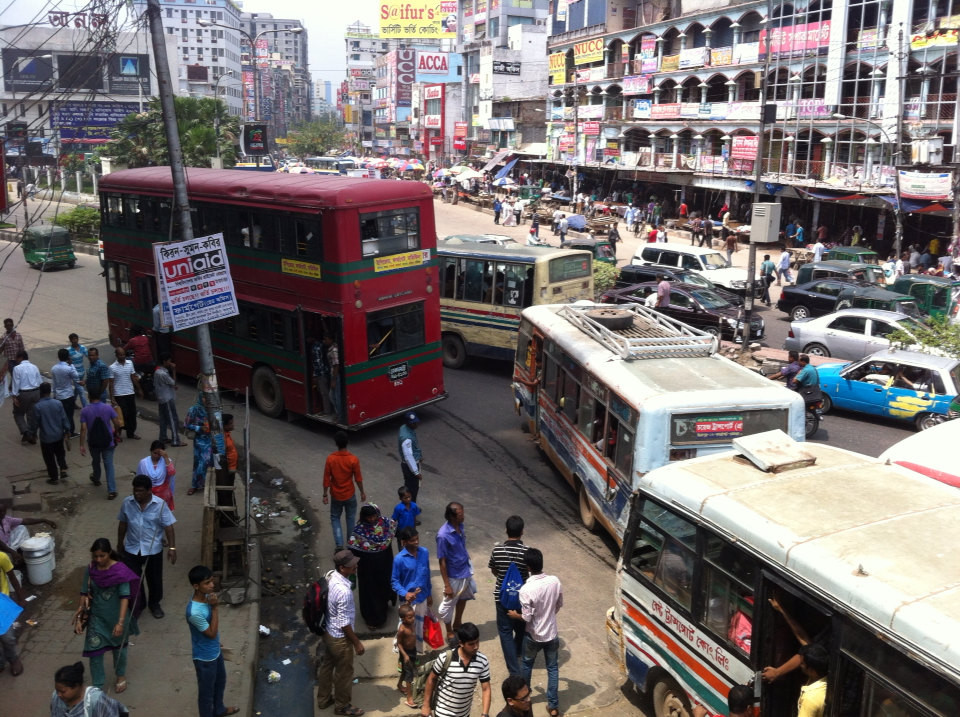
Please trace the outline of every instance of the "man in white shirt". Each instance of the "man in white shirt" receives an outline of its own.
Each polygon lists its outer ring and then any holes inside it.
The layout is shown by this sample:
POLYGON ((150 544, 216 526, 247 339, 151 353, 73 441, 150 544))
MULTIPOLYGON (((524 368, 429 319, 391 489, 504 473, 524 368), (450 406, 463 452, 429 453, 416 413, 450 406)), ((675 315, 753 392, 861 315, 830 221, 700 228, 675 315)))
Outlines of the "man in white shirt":
POLYGON ((28 360, 28 355, 26 351, 19 351, 16 355, 17 364, 12 370, 12 377, 10 393, 13 398, 13 414, 15 423, 21 434, 22 443, 36 444, 37 420, 34 408, 40 398, 39 389, 43 381, 39 369, 28 360))
POLYGON ((822 261, 823 255, 825 251, 825 247, 818 237, 816 242, 813 247, 813 261, 818 262, 822 261))
POLYGON ((792 256, 790 252, 786 249, 784 249, 779 258, 777 266, 777 286, 781 285, 781 281, 788 285, 794 281, 790 272, 790 267, 792 256))
POLYGON ((909 263, 909 256, 905 251, 896 261, 894 267, 894 280, 898 279, 905 274, 905 262, 909 263))
POLYGON ((565 239, 568 229, 569 224, 564 214, 561 214, 558 226, 561 245, 565 239))
POLYGON ((558 715, 558 687, 559 681, 558 664, 559 642, 556 614, 563 604, 562 586, 558 578, 543 573, 543 556, 540 550, 528 547, 524 560, 531 574, 519 591, 522 613, 509 610, 508 615, 515 619, 523 619, 526 623, 526 634, 523 647, 523 675, 529 686, 536 657, 540 651, 544 651, 548 680, 546 693, 548 715, 558 715))
POLYGON ((109 366, 112 379, 110 387, 110 402, 122 412, 127 437, 138 441, 141 437, 136 433, 137 419, 136 396, 142 396, 138 378, 132 361, 127 359, 124 348, 117 347, 115 351, 116 361, 109 366))
POLYGON ((341 550, 334 555, 335 570, 328 575, 328 593, 326 617, 326 631, 321 637, 324 650, 316 672, 318 709, 323 710, 335 704, 335 714, 347 715, 364 713, 351 705, 354 669, 353 664, 354 655, 363 655, 366 649, 354 631, 355 607, 350 576, 356 573, 360 559, 349 550, 341 550))

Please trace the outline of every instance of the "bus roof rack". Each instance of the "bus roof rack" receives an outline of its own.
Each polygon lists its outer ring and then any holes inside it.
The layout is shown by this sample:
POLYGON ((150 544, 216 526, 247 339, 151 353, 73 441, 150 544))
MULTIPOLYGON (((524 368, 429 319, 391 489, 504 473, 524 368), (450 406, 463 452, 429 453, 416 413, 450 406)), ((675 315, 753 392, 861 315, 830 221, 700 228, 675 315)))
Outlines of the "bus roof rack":
POLYGON ((558 313, 585 333, 625 360, 682 357, 699 357, 712 355, 718 351, 718 339, 711 334, 691 327, 639 304, 623 305, 592 304, 588 305, 564 305, 558 313))

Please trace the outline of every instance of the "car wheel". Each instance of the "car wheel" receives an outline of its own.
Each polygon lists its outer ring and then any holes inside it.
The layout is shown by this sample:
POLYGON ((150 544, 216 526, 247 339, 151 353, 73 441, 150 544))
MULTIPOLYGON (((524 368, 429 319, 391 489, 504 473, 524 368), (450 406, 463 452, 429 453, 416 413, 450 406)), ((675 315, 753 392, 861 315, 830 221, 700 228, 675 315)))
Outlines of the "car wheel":
POLYGON ((826 414, 832 410, 832 401, 826 393, 822 393, 821 413, 826 414))
POLYGON ((711 326, 702 327, 702 330, 711 335, 720 338, 721 336, 721 331, 719 327, 711 325, 711 326))
POLYGON ((632 326, 634 315, 631 311, 620 309, 604 308, 602 309, 594 309, 586 312, 586 316, 608 329, 614 331, 628 329, 632 326))
POLYGON ((442 338, 442 345, 443 365, 448 368, 455 369, 460 369, 464 365, 466 358, 466 353, 464 344, 461 338, 454 334, 445 334, 442 338))
POLYGON ((830 357, 831 355, 827 347, 819 343, 812 343, 803 348, 803 352, 812 355, 824 357, 830 357))
POLYGON ((790 319, 794 321, 808 318, 811 316, 810 312, 808 308, 802 305, 797 305, 791 309, 790 314, 790 319))
POLYGON ((915 428, 918 432, 926 430, 942 423, 946 418, 938 414, 922 413, 916 417, 914 422, 915 428))
POLYGON ((67 265, 68 269, 72 269, 75 268, 76 264, 76 261, 70 261, 67 265))

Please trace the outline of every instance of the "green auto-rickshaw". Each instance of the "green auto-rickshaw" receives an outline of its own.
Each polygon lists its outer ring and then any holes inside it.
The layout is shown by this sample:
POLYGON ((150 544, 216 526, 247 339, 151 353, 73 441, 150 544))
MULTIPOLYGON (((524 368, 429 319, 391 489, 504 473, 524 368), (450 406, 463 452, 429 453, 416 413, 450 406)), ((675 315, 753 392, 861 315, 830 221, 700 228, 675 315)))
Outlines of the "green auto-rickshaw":
POLYGON ((848 261, 874 265, 880 264, 879 256, 876 252, 866 247, 858 246, 836 246, 826 252, 823 258, 826 261, 848 261))
POLYGON ((72 268, 76 265, 76 257, 73 250, 69 231, 65 227, 44 225, 27 228, 23 233, 21 246, 25 260, 30 265, 43 271, 52 267, 61 266, 72 268))
POLYGON ((912 296, 915 300, 920 311, 925 314, 936 317, 944 316, 952 322, 958 322, 958 308, 960 308, 960 281, 949 277, 918 274, 907 274, 898 278, 890 289, 895 292, 912 296))

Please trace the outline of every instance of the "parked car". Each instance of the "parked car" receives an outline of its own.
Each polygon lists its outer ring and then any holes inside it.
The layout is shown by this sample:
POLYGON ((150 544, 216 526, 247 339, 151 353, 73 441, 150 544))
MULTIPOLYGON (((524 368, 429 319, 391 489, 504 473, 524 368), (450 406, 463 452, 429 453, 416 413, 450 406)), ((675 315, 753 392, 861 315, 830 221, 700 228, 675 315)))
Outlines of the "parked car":
POLYGON ((837 298, 835 306, 836 310, 851 308, 876 309, 880 310, 904 313, 918 320, 923 320, 923 315, 919 310, 913 297, 870 285, 868 286, 851 286, 843 289, 837 298))
POLYGON ((832 278, 826 278, 784 287, 777 302, 777 308, 788 314, 792 321, 824 315, 833 312, 838 297, 843 290, 849 287, 858 285, 852 279, 832 278))
POLYGON ((620 267, 616 288, 623 288, 635 284, 656 281, 659 274, 664 274, 669 281, 696 287, 711 289, 735 306, 743 306, 744 300, 742 296, 717 285, 701 274, 690 270, 667 267, 660 265, 639 265, 631 264, 620 267))
POLYGON ((892 291, 909 295, 914 298, 920 311, 927 315, 937 317, 946 317, 952 322, 960 321, 958 314, 960 307, 960 281, 949 277, 943 277, 919 274, 910 274, 899 277, 891 287, 892 291))
POLYGON ((957 395, 960 378, 960 360, 904 350, 883 350, 851 364, 823 365, 818 367, 824 412, 836 408, 911 422, 918 431, 932 427, 945 420, 951 399, 957 395))
POLYGON ((819 317, 793 321, 784 344, 784 349, 821 356, 830 356, 852 360, 856 360, 890 346, 889 336, 893 331, 900 329, 915 337, 923 326, 908 314, 869 309, 844 309, 819 317))
POLYGON ((825 253, 823 257, 825 261, 834 261, 839 260, 855 262, 873 265, 880 265, 879 255, 874 251, 866 247, 860 246, 836 246, 825 253))
POLYGON ((885 287, 886 283, 886 278, 881 267, 863 263, 837 260, 831 261, 812 262, 799 266, 795 284, 802 284, 816 279, 829 278, 844 278, 885 287))
POLYGON ((51 225, 37 225, 26 229, 22 234, 21 247, 25 261, 31 266, 42 271, 55 267, 64 266, 72 269, 76 264, 76 257, 73 250, 69 231, 63 227, 51 225))
POLYGON ((569 238, 562 242, 562 248, 584 250, 589 251, 593 256, 594 260, 606 263, 616 264, 617 260, 612 246, 606 238, 581 237, 583 238, 569 238))
POLYGON ((493 244, 503 246, 514 244, 520 244, 517 240, 507 235, 493 234, 455 234, 444 237, 443 241, 455 240, 466 243, 470 242, 484 244, 493 244))
MULTIPOLYGON (((697 247, 681 244, 667 243, 643 244, 637 250, 631 263, 636 264, 654 264, 691 270, 703 274, 714 283, 740 295, 745 295, 748 282, 747 271, 741 268, 728 266, 725 256, 719 251, 705 247, 697 247)), ((757 281, 755 285, 756 297, 762 295, 762 288, 757 281)))
MULTIPOLYGON (((670 303, 668 307, 655 309, 690 326, 707 332, 728 340, 739 340, 743 327, 740 309, 728 302, 715 292, 710 289, 677 283, 671 283, 670 303)), ((626 303, 643 303, 649 290, 656 294, 657 282, 648 282, 623 288, 609 290, 603 296, 603 303, 621 304, 626 303)), ((751 339, 762 339, 766 328, 763 319, 755 315, 751 319, 751 339)))

